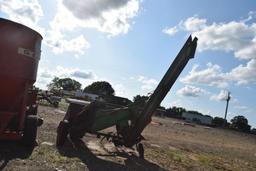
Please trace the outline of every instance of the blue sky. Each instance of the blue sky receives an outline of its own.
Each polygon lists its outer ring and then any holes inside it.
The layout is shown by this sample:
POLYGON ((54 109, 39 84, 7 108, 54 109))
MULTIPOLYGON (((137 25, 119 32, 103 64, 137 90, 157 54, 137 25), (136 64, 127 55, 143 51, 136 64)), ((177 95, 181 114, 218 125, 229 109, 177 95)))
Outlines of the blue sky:
POLYGON ((60 0, 0 0, 0 16, 26 25, 40 32, 43 36, 42 52, 36 85, 44 89, 54 76, 63 77, 71 77, 82 83, 84 87, 95 81, 102 80, 109 81, 115 89, 117 95, 127 97, 131 99, 138 94, 144 95, 153 91, 189 35, 197 36, 199 40, 196 55, 188 64, 165 99, 161 104, 166 107, 175 106, 182 106, 189 110, 197 110, 205 114, 209 114, 213 116, 224 116, 226 92, 230 90, 232 96, 228 116, 228 120, 237 115, 243 115, 248 119, 250 124, 256 127, 256 109, 255 105, 256 95, 256 2, 252 0, 243 1, 219 0, 212 1, 198 0, 187 1, 183 0, 114 0, 96 1, 86 0, 82 1, 60 0))

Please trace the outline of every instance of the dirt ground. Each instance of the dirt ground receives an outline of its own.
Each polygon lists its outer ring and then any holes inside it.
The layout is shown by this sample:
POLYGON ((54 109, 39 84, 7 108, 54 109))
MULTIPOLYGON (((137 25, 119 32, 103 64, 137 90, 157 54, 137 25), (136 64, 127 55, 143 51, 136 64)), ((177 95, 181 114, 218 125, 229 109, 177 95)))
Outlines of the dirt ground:
POLYGON ((38 130, 37 146, 33 149, 26 148, 18 143, 10 142, 0 142, 0 170, 51 170, 55 171, 74 170, 88 170, 92 171, 123 170, 150 170, 154 171, 167 170, 203 170, 235 170, 256 170, 256 136, 233 131, 188 124, 175 119, 154 117, 152 123, 144 130, 143 135, 147 140, 143 141, 145 151, 145 159, 139 159, 136 151, 131 149, 123 148, 117 148, 111 143, 106 140, 102 141, 93 135, 87 135, 83 138, 83 142, 79 148, 74 148, 72 144, 68 140, 61 149, 57 149, 55 145, 56 137, 56 129, 60 120, 62 119, 65 113, 65 108, 56 109, 44 106, 39 106, 39 115, 44 118, 44 123, 38 130))

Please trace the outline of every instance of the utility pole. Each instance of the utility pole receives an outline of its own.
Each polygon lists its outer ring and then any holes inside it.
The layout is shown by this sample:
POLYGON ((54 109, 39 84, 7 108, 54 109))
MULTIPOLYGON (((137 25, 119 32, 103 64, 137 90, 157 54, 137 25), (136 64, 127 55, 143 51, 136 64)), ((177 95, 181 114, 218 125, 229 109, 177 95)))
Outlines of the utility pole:
POLYGON ((226 127, 226 120, 228 108, 229 102, 231 98, 230 93, 228 90, 227 100, 226 98, 227 104, 226 102, 225 116, 224 120, 223 127, 226 127))

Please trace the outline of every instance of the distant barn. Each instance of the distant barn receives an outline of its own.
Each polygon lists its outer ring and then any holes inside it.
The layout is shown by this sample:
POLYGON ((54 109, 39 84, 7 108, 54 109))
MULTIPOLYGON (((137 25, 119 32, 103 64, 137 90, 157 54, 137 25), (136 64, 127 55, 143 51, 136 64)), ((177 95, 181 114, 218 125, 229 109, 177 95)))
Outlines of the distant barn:
POLYGON ((183 112, 182 114, 182 118, 183 118, 186 120, 184 121, 191 122, 204 125, 212 125, 212 121, 213 119, 212 117, 208 115, 204 115, 200 113, 192 111, 186 111, 188 112, 183 112))

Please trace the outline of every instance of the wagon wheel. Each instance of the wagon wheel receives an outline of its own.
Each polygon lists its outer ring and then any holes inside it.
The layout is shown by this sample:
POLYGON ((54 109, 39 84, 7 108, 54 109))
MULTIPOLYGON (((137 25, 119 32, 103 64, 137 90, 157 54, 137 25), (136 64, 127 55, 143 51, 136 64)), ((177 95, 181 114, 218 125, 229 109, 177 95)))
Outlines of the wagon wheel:
POLYGON ((144 148, 142 143, 138 143, 140 144, 136 144, 136 148, 139 154, 139 157, 143 159, 144 159, 144 148))
POLYGON ((68 130, 69 124, 67 120, 62 121, 60 122, 58 127, 57 130, 57 134, 56 145, 59 146, 63 146, 67 138, 68 132, 68 130))
POLYGON ((33 115, 28 115, 30 116, 26 116, 28 117, 26 118, 23 132, 22 143, 27 146, 31 146, 31 147, 35 145, 35 144, 37 133, 38 120, 37 116, 33 115))

